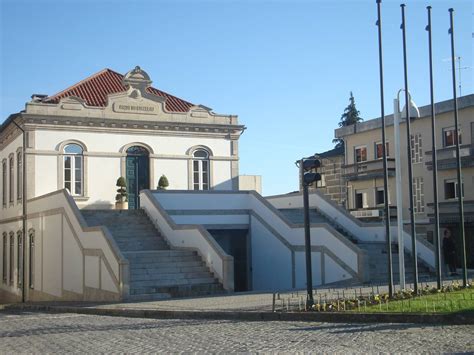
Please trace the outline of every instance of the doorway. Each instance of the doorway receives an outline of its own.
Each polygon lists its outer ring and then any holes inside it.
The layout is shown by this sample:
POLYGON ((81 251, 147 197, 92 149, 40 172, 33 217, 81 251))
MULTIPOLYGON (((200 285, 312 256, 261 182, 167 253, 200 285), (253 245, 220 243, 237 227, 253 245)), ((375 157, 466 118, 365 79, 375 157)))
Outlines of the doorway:
POLYGON ((127 149, 126 166, 126 175, 128 198, 128 203, 129 209, 138 209, 140 205, 139 196, 140 191, 144 189, 148 189, 150 186, 149 159, 149 154, 148 150, 140 146, 133 146, 127 149))
POLYGON ((208 231, 225 252, 234 257, 234 290, 237 292, 247 291, 251 288, 249 274, 251 269, 248 261, 250 258, 250 251, 248 247, 249 232, 248 229, 208 229, 208 231))

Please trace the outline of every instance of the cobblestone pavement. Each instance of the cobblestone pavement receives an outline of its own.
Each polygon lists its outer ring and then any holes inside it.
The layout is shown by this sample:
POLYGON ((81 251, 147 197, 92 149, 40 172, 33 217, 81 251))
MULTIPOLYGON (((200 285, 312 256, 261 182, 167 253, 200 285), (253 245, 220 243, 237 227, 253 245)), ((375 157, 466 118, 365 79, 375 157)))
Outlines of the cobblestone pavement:
POLYGON ((221 352, 336 352, 345 353, 408 352, 412 353, 429 352, 441 353, 446 352, 474 352, 474 326, 446 326, 434 325, 424 326, 408 324, 341 324, 298 322, 245 322, 223 321, 173 320, 160 320, 68 314, 20 313, 0 312, 0 354, 9 353, 90 353, 119 352, 124 353, 169 352, 221 352))

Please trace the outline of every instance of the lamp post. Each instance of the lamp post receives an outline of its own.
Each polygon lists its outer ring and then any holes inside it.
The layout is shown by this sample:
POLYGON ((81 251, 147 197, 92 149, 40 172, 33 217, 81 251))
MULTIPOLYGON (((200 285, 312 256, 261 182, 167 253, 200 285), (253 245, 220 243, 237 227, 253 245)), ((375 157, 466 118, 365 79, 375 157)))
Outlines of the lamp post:
MULTIPOLYGON (((399 263, 400 285, 401 290, 405 288, 405 274, 404 251, 403 224, 402 180, 401 154, 400 139, 400 127, 401 113, 399 103, 399 95, 405 89, 400 89, 397 94, 397 96, 394 100, 394 135, 395 145, 396 191, 397 215, 397 231, 399 250, 399 263)), ((412 99, 409 93, 409 109, 410 113, 409 118, 413 117, 417 118, 420 117, 419 111, 412 99)), ((417 259, 416 253, 414 253, 414 263, 417 263, 416 257, 417 259)), ((411 159, 408 164, 411 166, 411 159)))
POLYGON ((409 190, 410 214, 410 220, 412 240, 413 267, 414 275, 414 290, 415 294, 418 294, 418 274, 417 257, 416 238, 415 221, 413 197, 413 174, 412 170, 411 143, 410 115, 409 110, 408 74, 407 65, 406 27, 405 16, 405 4, 401 4, 402 23, 401 27, 402 31, 403 47, 404 76, 405 90, 405 100, 406 120, 407 142, 407 150, 409 190))
POLYGON ((308 171, 319 168, 321 165, 321 160, 314 158, 304 158, 299 161, 300 175, 301 181, 303 188, 304 223, 305 241, 306 270, 307 282, 307 288, 306 309, 311 310, 314 303, 313 295, 312 278, 311 245, 310 227, 309 206, 308 188, 311 183, 319 181, 321 179, 321 175, 317 172, 313 173, 308 171))
POLYGON ((460 149, 459 134, 458 113, 457 100, 456 85, 455 62, 454 30, 454 20, 453 15, 454 9, 450 8, 449 10, 450 16, 450 28, 449 32, 451 36, 452 73, 453 89, 453 96, 456 142, 456 158, 458 191, 459 215, 459 229, 461 238, 462 246, 463 287, 467 287, 467 276, 466 253, 466 246, 464 224, 463 194, 462 182, 461 165, 460 149))
POLYGON ((431 14, 431 6, 427 6, 428 22, 426 29, 428 31, 429 53, 429 65, 430 81, 431 117, 432 139, 432 158, 433 180, 434 209, 435 235, 434 237, 436 249, 436 255, 435 259, 437 280, 437 290, 441 289, 441 253, 439 227, 439 213, 438 190, 437 160, 436 141, 436 130, 435 113, 434 94, 433 73, 432 50, 432 37, 431 14))
POLYGON ((379 56, 380 93, 381 116, 382 124, 382 142, 383 164, 384 195, 384 202, 385 230, 387 253, 388 275, 388 285, 389 297, 392 298, 393 294, 393 282, 392 259, 391 239, 390 228, 390 211, 388 197, 388 178, 386 146, 386 129, 385 124, 384 101, 383 69, 382 39, 381 3, 381 0, 376 0, 378 18, 377 22, 378 30, 379 56))

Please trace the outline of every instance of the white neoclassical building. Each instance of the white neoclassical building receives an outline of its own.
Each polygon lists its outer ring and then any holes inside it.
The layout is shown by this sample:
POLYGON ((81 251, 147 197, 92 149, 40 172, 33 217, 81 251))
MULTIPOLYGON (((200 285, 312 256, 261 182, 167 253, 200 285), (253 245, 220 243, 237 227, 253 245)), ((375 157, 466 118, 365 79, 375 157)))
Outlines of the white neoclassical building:
POLYGON ((22 197, 21 186, 21 131, 13 124, 13 120, 26 128, 28 137, 27 149, 28 185, 27 190, 29 198, 65 188, 70 192, 79 206, 90 208, 111 208, 115 199, 117 177, 124 176, 127 180, 130 208, 138 207, 138 194, 141 189, 156 188, 160 175, 165 175, 169 182, 169 189, 200 190, 238 190, 238 140, 245 127, 239 124, 237 116, 215 114, 207 107, 195 105, 152 87, 149 75, 137 66, 124 76, 109 69, 105 69, 53 96, 33 95, 24 111, 10 116, 0 128, 0 159, 2 163, 2 214, 10 215, 8 211, 17 206, 22 197))

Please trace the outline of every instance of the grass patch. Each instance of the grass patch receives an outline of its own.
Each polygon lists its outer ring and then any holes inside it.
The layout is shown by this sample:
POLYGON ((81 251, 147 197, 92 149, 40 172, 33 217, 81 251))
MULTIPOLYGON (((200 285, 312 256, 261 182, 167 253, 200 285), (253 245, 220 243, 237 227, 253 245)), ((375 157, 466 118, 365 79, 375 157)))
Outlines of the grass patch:
POLYGON ((450 292, 433 294, 421 296, 414 298, 402 300, 393 300, 387 302, 383 300, 377 304, 371 304, 366 306, 360 305, 360 312, 387 312, 410 313, 449 313, 470 312, 474 312, 474 289, 470 288, 462 290, 450 292))

